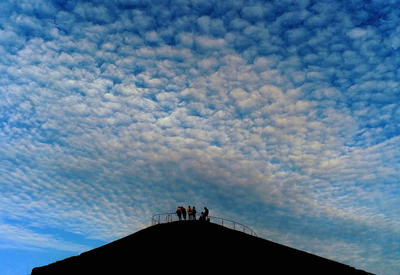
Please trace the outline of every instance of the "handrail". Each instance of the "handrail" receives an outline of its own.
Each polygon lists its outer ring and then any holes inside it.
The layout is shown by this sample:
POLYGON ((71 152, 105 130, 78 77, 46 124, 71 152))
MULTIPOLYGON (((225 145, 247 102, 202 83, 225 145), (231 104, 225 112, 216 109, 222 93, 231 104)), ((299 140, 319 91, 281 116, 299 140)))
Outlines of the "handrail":
MULTIPOLYGON (((247 226, 232 220, 222 218, 213 216, 208 216, 206 217, 210 218, 210 222, 212 222, 216 224, 219 224, 225 227, 246 233, 253 236, 257 236, 256 232, 254 230, 247 226)), ((151 224, 152 226, 157 224, 175 222, 175 221, 179 221, 179 219, 176 214, 177 213, 159 213, 161 214, 156 214, 152 216, 152 222, 151 224)))

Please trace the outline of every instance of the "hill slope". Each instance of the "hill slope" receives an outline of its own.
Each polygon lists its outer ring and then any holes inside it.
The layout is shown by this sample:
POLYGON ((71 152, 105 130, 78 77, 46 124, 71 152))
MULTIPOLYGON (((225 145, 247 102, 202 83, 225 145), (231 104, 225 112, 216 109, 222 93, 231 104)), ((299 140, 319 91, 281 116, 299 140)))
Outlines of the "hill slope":
POLYGON ((345 265, 304 252, 274 243, 257 237, 252 236, 214 224, 195 221, 186 221, 155 225, 103 246, 84 253, 78 256, 70 258, 42 267, 32 269, 32 275, 63 274, 85 275, 92 274, 152 274, 170 271, 180 274, 198 274, 202 273, 209 274, 227 274, 231 272, 248 274, 259 273, 262 269, 265 273, 280 274, 370 274, 345 265))

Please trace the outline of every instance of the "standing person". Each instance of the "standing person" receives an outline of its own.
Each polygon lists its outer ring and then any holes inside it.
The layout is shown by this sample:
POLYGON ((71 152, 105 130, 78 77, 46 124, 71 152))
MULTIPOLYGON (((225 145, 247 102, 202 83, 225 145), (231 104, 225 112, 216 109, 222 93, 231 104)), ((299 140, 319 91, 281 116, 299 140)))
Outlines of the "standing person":
POLYGON ((184 220, 186 220, 186 212, 185 208, 181 206, 181 210, 182 214, 184 220))
POLYGON ((190 206, 190 204, 187 209, 188 216, 189 220, 192 220, 192 210, 190 206))
POLYGON ((204 207, 204 211, 205 209, 204 214, 204 219, 206 220, 207 217, 209 213, 209 211, 207 207, 204 207))
POLYGON ((182 218, 182 213, 181 208, 179 205, 176 211, 176 213, 179 219, 180 222, 182 218))
POLYGON ((196 210, 194 205, 192 209, 192 214, 193 220, 196 220, 196 210))

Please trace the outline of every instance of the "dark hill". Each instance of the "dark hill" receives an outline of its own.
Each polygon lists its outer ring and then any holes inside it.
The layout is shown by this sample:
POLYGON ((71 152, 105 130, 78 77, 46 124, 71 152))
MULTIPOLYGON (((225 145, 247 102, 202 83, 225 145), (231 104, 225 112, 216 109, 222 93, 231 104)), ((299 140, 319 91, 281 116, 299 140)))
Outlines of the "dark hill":
POLYGON ((85 275, 92 274, 153 274, 172 271, 176 274, 230 274, 256 274, 260 273, 271 274, 371 274, 336 262, 243 233, 236 231, 211 223, 204 223, 197 221, 187 221, 155 225, 103 246, 70 258, 45 266, 32 269, 32 275, 63 274, 85 275))

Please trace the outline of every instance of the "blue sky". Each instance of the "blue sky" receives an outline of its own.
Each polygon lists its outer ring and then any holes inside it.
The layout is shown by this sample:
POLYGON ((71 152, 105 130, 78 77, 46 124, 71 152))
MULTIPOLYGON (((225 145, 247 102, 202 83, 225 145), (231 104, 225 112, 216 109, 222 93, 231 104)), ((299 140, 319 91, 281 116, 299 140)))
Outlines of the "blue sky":
POLYGON ((207 205, 213 215, 236 220, 254 228, 261 237, 380 274, 400 274, 400 187, 398 183, 400 176, 400 73, 400 10, 395 1, 205 1, 201 0, 151 1, 47 1, 20 1, 0 2, 0 274, 27 274, 34 267, 72 256, 145 228, 154 213, 174 211, 177 205, 207 205))

